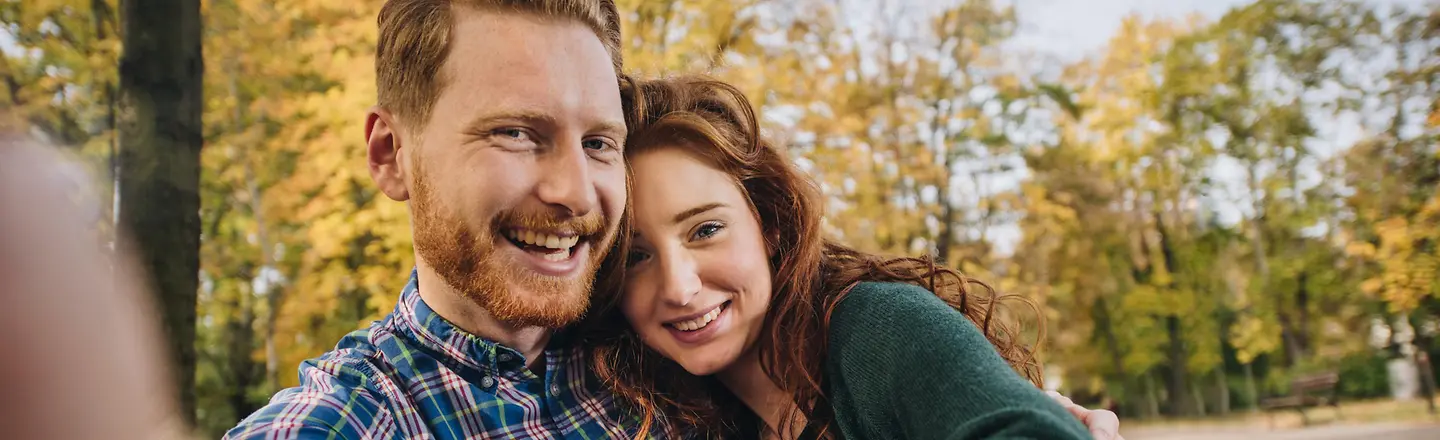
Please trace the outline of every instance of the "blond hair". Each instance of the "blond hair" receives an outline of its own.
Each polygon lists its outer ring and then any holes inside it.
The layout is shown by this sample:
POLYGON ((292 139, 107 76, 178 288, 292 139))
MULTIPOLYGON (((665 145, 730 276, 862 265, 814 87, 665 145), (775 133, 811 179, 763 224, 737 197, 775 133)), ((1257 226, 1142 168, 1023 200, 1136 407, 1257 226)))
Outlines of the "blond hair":
POLYGON ((418 130, 427 125, 433 106, 446 84, 441 71, 450 50, 450 36, 454 25, 453 10, 457 6, 483 11, 526 14, 548 19, 575 20, 589 27, 599 38, 610 55, 617 75, 621 73, 620 34, 619 16, 613 0, 387 0, 378 15, 379 37, 375 64, 379 105, 397 115, 405 125, 418 130))

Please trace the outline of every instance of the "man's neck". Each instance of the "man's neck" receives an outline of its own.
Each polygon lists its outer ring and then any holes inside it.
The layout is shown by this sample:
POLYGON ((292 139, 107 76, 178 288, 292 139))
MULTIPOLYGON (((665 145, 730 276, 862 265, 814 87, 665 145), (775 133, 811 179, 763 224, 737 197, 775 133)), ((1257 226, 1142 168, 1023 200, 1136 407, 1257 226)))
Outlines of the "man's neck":
POLYGON ((803 415, 799 415, 789 426, 785 426, 785 418, 796 406, 793 400, 793 395, 780 388, 762 369, 756 351, 751 350, 728 368, 716 374, 719 380, 763 421, 768 429, 766 438, 794 439, 798 437, 806 425, 803 415))
POLYGON ((548 328, 537 326, 518 326, 496 319, 486 310, 449 285, 432 269, 426 266, 423 262, 417 261, 418 292, 428 307, 441 317, 468 333, 516 350, 526 359, 527 367, 538 372, 543 369, 544 361, 543 350, 548 343, 553 331, 548 328))

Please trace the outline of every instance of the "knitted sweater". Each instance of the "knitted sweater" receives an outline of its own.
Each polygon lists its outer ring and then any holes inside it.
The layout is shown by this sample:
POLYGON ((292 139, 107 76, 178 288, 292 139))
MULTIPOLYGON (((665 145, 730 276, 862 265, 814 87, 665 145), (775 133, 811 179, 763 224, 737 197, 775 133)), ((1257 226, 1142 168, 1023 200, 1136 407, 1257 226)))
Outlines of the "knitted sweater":
POLYGON ((877 439, 962 439, 985 438, 1024 439, 1087 439, 1092 438, 1080 421, 1012 369, 971 321, 924 288, 908 284, 868 282, 859 284, 835 307, 829 333, 829 351, 825 368, 828 394, 841 435, 848 440, 877 439))

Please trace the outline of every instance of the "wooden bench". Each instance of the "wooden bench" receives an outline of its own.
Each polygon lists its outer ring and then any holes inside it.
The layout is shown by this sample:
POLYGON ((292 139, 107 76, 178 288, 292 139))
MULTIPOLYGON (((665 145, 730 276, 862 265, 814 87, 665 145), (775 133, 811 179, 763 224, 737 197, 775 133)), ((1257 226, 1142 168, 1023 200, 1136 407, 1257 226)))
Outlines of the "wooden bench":
POLYGON ((1261 401, 1261 406, 1270 416, 1270 421, 1273 427, 1273 410, 1294 409, 1298 411, 1302 418, 1302 425, 1308 425, 1309 421, 1304 409, 1330 405, 1335 410, 1337 420, 1342 417, 1338 404, 1339 376, 1335 371, 1317 374, 1298 377, 1291 382, 1290 395, 1270 398, 1261 401))

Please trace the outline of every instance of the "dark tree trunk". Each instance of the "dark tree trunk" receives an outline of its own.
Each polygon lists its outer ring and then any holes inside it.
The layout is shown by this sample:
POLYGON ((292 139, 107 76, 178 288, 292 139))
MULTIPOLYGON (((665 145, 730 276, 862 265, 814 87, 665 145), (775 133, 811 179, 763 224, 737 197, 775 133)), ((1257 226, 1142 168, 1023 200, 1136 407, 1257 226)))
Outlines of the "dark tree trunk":
POLYGON ((127 0, 122 3, 123 40, 124 54, 119 63, 119 99, 118 113, 120 210, 119 223, 131 237, 141 266, 147 271, 162 314, 181 409, 186 421, 193 424, 195 403, 194 391, 196 296, 198 286, 200 219, 199 164, 202 141, 202 73, 200 0, 127 0))
MULTIPOLYGON (((1174 416, 1190 415, 1195 412, 1186 384, 1187 376, 1187 352, 1184 341, 1183 330, 1178 315, 1168 315, 1164 319, 1169 340, 1167 354, 1169 365, 1169 376, 1167 382, 1169 413, 1174 416)), ((1171 281, 1164 287, 1173 291, 1175 282, 1173 280, 1178 273, 1178 262, 1170 235, 1160 215, 1156 213, 1154 217, 1160 240, 1160 249, 1164 264, 1171 274, 1171 281)))
POLYGON ((1310 339, 1310 323, 1309 308, 1310 296, 1307 285, 1308 279, 1308 271, 1302 270, 1298 275, 1297 281, 1298 287, 1296 295, 1296 309, 1297 321, 1295 330, 1297 346, 1300 356, 1307 356, 1311 353, 1312 345, 1310 339))

